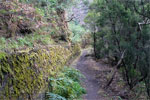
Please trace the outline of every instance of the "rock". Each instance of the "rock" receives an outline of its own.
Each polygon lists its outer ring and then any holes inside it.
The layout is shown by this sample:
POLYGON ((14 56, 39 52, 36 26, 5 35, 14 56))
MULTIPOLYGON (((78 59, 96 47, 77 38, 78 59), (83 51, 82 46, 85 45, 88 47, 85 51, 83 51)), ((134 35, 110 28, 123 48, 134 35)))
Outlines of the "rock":
POLYGON ((0 100, 11 100, 15 100, 18 98, 20 98, 20 100, 27 100, 32 97, 33 100, 37 100, 36 97, 39 97, 39 93, 41 93, 41 91, 45 90, 47 86, 48 81, 47 83, 48 78, 50 75, 54 75, 63 68, 63 67, 68 60, 70 58, 71 54, 70 50, 64 48, 60 46, 51 46, 53 47, 48 47, 40 49, 31 49, 29 52, 28 49, 26 53, 25 49, 23 52, 16 52, 9 54, 4 55, 6 56, 1 56, 0 63, 0 100))

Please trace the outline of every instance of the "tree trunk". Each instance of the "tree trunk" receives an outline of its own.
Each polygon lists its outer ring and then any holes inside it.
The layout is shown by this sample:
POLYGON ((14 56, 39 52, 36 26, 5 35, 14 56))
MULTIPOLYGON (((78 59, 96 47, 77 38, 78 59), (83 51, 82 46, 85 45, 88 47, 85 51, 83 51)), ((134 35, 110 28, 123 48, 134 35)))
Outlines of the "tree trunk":
POLYGON ((97 58, 96 47, 96 32, 93 32, 93 39, 94 45, 93 43, 94 47, 94 54, 95 58, 97 58))

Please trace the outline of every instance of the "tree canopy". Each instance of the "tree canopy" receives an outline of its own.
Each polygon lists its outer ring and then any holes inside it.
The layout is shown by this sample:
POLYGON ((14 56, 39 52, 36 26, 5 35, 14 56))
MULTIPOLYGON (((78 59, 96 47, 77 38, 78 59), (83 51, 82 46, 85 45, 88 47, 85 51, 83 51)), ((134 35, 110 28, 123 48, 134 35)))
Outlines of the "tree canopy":
POLYGON ((120 60, 122 55, 125 54, 121 63, 117 68, 122 69, 122 73, 124 77, 131 89, 135 86, 141 82, 144 82, 146 86, 145 87, 147 90, 148 95, 150 96, 150 24, 150 1, 146 0, 94 0, 93 4, 90 6, 91 10, 85 20, 86 21, 93 27, 95 27, 96 31, 92 34, 95 34, 95 48, 96 58, 98 58, 107 57, 112 59, 117 62, 120 60), (87 20, 90 19, 90 21, 87 20))

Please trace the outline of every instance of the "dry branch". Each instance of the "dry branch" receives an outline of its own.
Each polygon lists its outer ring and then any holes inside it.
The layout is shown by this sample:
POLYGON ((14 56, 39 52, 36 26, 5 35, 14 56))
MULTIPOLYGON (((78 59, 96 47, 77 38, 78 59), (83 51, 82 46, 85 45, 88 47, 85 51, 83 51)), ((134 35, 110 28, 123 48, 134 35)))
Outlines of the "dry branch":
POLYGON ((69 20, 65 21, 66 22, 70 22, 75 18, 74 15, 75 14, 72 14, 69 20))
POLYGON ((124 51, 121 55, 121 57, 117 64, 117 65, 114 66, 114 70, 113 74, 111 78, 106 85, 105 88, 108 88, 113 81, 114 78, 117 72, 118 67, 120 66, 124 58, 124 57, 126 50, 124 50, 124 51))

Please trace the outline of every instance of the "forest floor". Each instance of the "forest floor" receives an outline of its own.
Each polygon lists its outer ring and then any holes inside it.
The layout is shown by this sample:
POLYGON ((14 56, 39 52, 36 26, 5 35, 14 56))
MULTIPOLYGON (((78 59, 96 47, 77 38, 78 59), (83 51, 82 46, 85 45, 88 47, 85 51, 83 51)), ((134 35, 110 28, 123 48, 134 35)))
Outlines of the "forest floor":
POLYGON ((123 84, 122 80, 119 75, 120 74, 117 74, 109 88, 104 88, 110 78, 111 77, 113 68, 109 65, 101 61, 95 61, 93 57, 89 55, 91 55, 91 50, 89 49, 84 49, 86 50, 82 50, 81 56, 72 63, 71 66, 79 70, 84 76, 86 77, 80 80, 82 80, 82 84, 84 88, 85 88, 87 93, 83 96, 83 100, 128 100, 126 95, 126 90, 123 84), (120 99, 123 98, 125 99, 120 99))

